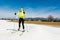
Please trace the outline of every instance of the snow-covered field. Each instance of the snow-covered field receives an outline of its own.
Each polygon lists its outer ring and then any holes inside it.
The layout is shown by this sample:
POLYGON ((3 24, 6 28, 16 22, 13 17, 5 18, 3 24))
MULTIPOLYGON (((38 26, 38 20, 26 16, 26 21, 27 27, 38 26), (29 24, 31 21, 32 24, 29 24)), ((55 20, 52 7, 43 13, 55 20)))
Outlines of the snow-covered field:
MULTIPOLYGON (((20 36, 20 34, 23 32, 10 33, 14 31, 10 30, 6 30, 9 29, 18 29, 18 23, 8 22, 4 20, 0 20, 0 40, 60 40, 60 28, 50 27, 45 25, 41 25, 31 24, 25 24, 25 30, 27 30, 23 33, 24 34, 20 36), (27 31, 28 31, 28 32, 27 33, 27 31)), ((21 29, 22 31, 22 28, 21 29)))

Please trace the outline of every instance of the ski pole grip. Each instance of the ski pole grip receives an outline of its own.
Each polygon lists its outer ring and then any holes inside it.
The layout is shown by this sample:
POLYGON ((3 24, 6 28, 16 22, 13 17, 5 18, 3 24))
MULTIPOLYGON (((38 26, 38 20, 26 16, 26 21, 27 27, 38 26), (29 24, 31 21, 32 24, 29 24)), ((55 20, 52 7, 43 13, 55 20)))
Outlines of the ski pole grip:
POLYGON ((16 13, 15 14, 16 16, 16 13))

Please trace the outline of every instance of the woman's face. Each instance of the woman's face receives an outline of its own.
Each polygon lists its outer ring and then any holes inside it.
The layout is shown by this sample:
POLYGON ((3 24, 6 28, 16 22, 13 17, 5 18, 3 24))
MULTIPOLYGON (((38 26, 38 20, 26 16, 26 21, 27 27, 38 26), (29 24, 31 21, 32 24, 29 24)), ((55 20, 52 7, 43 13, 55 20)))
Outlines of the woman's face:
POLYGON ((21 8, 20 11, 23 12, 23 8, 21 8))

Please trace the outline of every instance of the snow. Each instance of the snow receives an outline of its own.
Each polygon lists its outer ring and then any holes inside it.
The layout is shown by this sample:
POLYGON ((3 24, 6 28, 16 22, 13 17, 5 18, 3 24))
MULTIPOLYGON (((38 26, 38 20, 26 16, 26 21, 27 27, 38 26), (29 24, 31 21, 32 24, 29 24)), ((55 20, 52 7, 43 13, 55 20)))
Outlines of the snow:
MULTIPOLYGON (((9 22, 5 20, 0 20, 0 40, 60 40, 60 28, 52 27, 53 26, 42 25, 30 24, 25 24, 25 28, 26 32, 22 33, 24 34, 20 36, 20 34, 23 32, 10 33, 13 31, 11 30, 6 30, 9 29, 18 29, 18 23, 13 22, 9 22), (28 31, 28 32, 27 33, 27 31, 28 31)), ((22 26, 21 29, 22 31, 22 26)))

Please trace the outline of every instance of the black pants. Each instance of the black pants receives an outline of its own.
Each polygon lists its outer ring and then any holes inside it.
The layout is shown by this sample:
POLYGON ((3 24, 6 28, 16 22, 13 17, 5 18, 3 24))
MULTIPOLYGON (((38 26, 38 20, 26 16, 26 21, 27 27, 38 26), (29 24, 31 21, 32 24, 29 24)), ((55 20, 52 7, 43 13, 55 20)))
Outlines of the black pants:
POLYGON ((24 30, 24 19, 23 18, 19 18, 19 30, 20 28, 21 23, 22 23, 22 27, 24 30))

